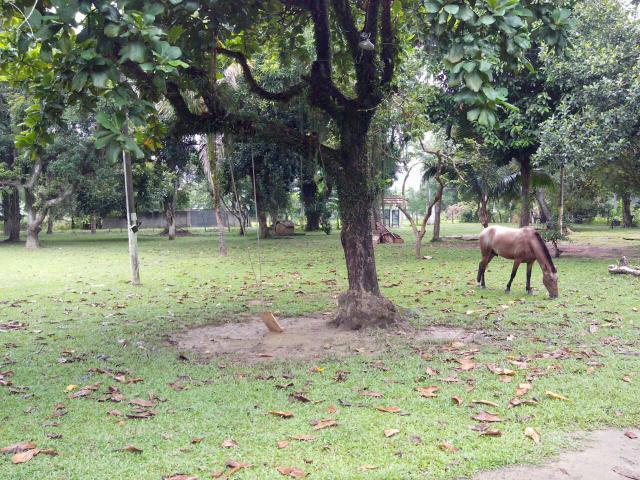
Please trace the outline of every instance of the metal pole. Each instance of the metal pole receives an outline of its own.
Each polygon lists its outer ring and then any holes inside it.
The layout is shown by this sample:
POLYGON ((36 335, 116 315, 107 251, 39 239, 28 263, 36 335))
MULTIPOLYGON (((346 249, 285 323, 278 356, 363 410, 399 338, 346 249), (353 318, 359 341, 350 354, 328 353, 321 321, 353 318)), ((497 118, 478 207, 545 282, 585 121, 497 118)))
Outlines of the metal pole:
MULTIPOLYGON (((123 163, 125 190, 128 232, 129 253, 131 268, 131 283, 134 285, 140 285, 139 265, 137 235, 138 228, 137 219, 137 215, 135 211, 135 203, 134 199, 132 171, 130 154, 123 150, 123 163)), ((126 126, 125 131, 126 134, 126 126)))

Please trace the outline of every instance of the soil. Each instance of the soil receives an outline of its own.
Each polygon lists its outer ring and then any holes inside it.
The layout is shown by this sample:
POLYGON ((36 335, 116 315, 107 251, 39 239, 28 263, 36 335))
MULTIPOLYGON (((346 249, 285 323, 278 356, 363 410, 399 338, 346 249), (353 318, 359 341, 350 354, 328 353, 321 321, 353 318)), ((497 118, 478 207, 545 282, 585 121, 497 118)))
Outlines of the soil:
MULTIPOLYGON (((562 243, 559 245, 561 252, 561 257, 581 257, 617 260, 623 256, 626 256, 632 258, 640 258, 640 250, 637 246, 621 247, 604 247, 562 243)), ((551 246, 550 250, 553 254, 554 250, 551 246)))
MULTIPOLYGON (((581 432, 573 435, 580 445, 580 450, 565 452, 551 462, 541 465, 532 466, 523 465, 484 472, 472 478, 475 480, 623 480, 627 479, 640 480, 640 438, 631 439, 624 434, 630 430, 614 430, 610 429, 593 432, 581 432)), ((636 435, 640 437, 640 430, 631 430, 636 435)))
POLYGON ((482 341, 485 337, 480 331, 454 327, 434 326, 418 330, 408 325, 383 329, 372 328, 355 331, 337 328, 329 323, 333 318, 333 314, 316 314, 303 317, 279 318, 278 320, 285 333, 270 333, 259 317, 239 317, 236 322, 199 327, 181 332, 173 336, 169 341, 181 351, 195 353, 204 359, 223 357, 245 363, 252 363, 273 360, 317 360, 328 357, 337 357, 356 354, 372 355, 384 352, 403 344, 416 348, 431 343, 482 341))

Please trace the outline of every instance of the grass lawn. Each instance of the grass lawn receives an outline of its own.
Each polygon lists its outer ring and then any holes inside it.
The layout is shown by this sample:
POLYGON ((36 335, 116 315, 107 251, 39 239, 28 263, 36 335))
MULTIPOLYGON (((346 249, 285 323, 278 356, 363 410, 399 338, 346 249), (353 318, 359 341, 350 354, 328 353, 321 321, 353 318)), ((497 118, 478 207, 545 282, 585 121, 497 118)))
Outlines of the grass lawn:
MULTIPOLYGON (((43 237, 43 249, 33 252, 20 245, 0 244, 0 324, 19 321, 27 327, 0 333, 0 371, 11 386, 0 387, 0 447, 26 440, 58 452, 57 457, 41 454, 24 464, 12 465, 10 454, 0 456, 0 479, 160 479, 180 472, 207 479, 215 472, 234 473, 225 463, 230 460, 253 465, 235 472, 233 478, 283 478, 276 467, 295 467, 315 478, 337 479, 454 478, 506 464, 538 461, 570 443, 565 432, 609 426, 640 425, 640 291, 637 278, 608 275, 606 268, 612 259, 567 257, 558 260, 560 299, 548 301, 537 265, 532 280, 537 296, 524 296, 524 267, 518 274, 510 296, 503 293, 512 265, 506 260, 494 259, 487 273, 487 291, 474 288, 479 252, 467 244, 426 245, 422 252, 433 260, 415 261, 410 231, 404 231, 405 246, 376 246, 377 265, 384 294, 408 311, 415 326, 442 324, 483 329, 493 340, 472 345, 422 342, 413 349, 397 347, 378 357, 356 356, 313 363, 268 362, 250 366, 226 359, 203 364, 192 356, 185 361, 166 341, 169 334, 188 327, 237 320, 238 313, 258 310, 254 276, 258 255, 255 238, 228 237, 229 258, 219 259, 215 237, 203 233, 171 241, 148 233, 140 236, 142 286, 128 285, 127 241, 123 233, 60 233, 43 237), (484 410, 497 414, 503 421, 490 424, 501 436, 482 435, 468 427, 481 423, 471 418, 484 410), (135 410, 130 399, 152 400, 154 416, 143 419, 128 418, 135 410), (538 402, 507 408, 521 382, 533 387, 520 398, 538 402), (436 398, 420 397, 416 386, 439 386, 436 398), (338 426, 315 430, 311 420, 335 419, 338 426), (526 427, 535 428, 542 436, 538 445, 523 434, 526 427), (289 393, 302 390, 311 402, 290 401, 289 393), (108 387, 117 387, 125 400, 112 403, 108 387), (496 375, 487 365, 514 370, 514 376, 496 375), (293 412, 292 418, 278 418, 269 411, 293 412), (400 413, 382 412, 374 407, 399 407, 400 413), (127 444, 143 450, 140 454, 120 450, 127 444), (383 394, 378 398, 361 395, 365 389, 383 394), (238 446, 222 448, 224 439, 233 439, 238 446), (313 434, 314 440, 302 441, 290 437, 313 434), (497 406, 474 404, 473 400, 493 401, 497 406), (551 399, 545 392, 554 392, 568 399, 551 399), (100 381, 97 391, 80 389, 100 381), (398 429, 396 434, 385 438, 385 429, 398 429), (280 449, 277 442, 285 440, 290 444, 280 449), (68 398, 79 391, 89 395, 68 398), (108 415, 114 408, 124 415, 108 415)), ((280 317, 333 309, 336 295, 346 288, 345 269, 338 234, 318 234, 261 242, 264 295, 280 317)), ((621 237, 640 237, 640 232, 603 227, 576 228, 573 241, 602 245, 605 236, 617 246, 638 245, 621 237)), ((443 234, 478 232, 477 225, 443 225, 443 234)))

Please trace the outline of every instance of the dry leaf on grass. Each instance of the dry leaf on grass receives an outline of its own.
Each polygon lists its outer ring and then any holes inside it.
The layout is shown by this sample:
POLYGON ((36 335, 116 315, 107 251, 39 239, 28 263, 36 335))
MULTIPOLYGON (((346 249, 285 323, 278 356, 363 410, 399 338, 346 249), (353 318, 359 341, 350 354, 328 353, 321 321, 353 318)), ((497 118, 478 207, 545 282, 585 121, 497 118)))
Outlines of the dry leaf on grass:
POLYGON ((383 397, 383 394, 379 392, 373 391, 360 391, 359 393, 364 396, 366 396, 374 398, 379 398, 383 397))
POLYGON ((149 408, 154 406, 157 404, 153 401, 136 398, 137 399, 132 399, 128 404, 140 407, 144 407, 149 408))
POLYGON ((314 424, 314 430, 318 430, 330 427, 337 426, 338 424, 336 420, 330 419, 324 419, 319 421, 314 424))
POLYGON ((378 411, 390 413, 398 413, 402 411, 399 407, 392 406, 386 407, 385 407, 377 406, 379 407, 375 407, 378 411))
POLYGON ((537 405, 538 402, 534 400, 524 399, 518 398, 514 398, 509 401, 507 408, 512 408, 521 405, 528 405, 533 406, 537 405))
POLYGON ((313 435, 293 435, 289 438, 300 441, 312 441, 316 439, 317 438, 313 435))
POLYGON ((29 461, 33 458, 40 453, 40 450, 36 448, 27 450, 16 453, 12 456, 12 463, 17 464, 25 463, 29 461))
POLYGON ((472 417, 475 420, 482 422, 490 423, 497 422, 501 422, 502 420, 498 415, 493 413, 489 412, 483 410, 483 411, 472 417))
POLYGON ((238 444, 232 439, 224 439, 220 446, 223 448, 234 448, 238 446, 238 444))
POLYGON ((277 467, 277 470, 281 475, 288 476, 295 478, 303 478, 307 476, 307 473, 299 469, 294 467, 290 467, 280 466, 281 467, 277 467))
POLYGON ((524 431, 524 435, 534 441, 537 445, 540 441, 541 437, 539 433, 534 428, 530 427, 526 427, 524 431))
POLYGON ((457 368, 462 371, 468 371, 472 370, 476 367, 476 363, 470 358, 465 357, 455 360, 461 365, 457 368))
POLYGON ((163 479, 161 480, 197 480, 199 479, 195 476, 188 475, 182 474, 178 474, 167 477, 163 477, 163 479))
POLYGON ((26 442, 21 442, 17 443, 1 448, 0 452, 6 454, 12 454, 37 448, 35 444, 29 441, 24 441, 26 442))
POLYGON ((416 391, 418 391, 420 395, 421 396, 425 398, 436 398, 438 395, 434 393, 441 389, 437 386, 427 386, 425 387, 416 387, 416 391))
POLYGON ((637 439, 638 437, 636 433, 632 431, 627 431, 623 433, 627 438, 632 439, 637 439))
POLYGON ((358 466, 358 471, 364 472, 377 469, 380 467, 378 466, 365 464, 359 467, 358 466))
POLYGON ((284 411, 269 411, 270 414, 281 418, 289 418, 293 417, 293 413, 284 411))
POLYGON ((458 396, 452 396, 451 398, 454 403, 458 406, 460 406, 462 403, 462 399, 458 396))
POLYGON ((560 400, 567 401, 570 400, 566 397, 557 393, 550 391, 546 391, 545 394, 550 398, 556 400, 560 400))
POLYGON ((532 388, 532 385, 529 383, 520 383, 517 388, 516 390, 516 394, 515 394, 517 397, 522 396, 529 392, 532 388))
POLYGON ((449 452, 450 453, 454 453, 459 451, 459 448, 453 446, 451 443, 445 441, 439 444, 438 443, 438 448, 443 451, 449 452))
POLYGON ((141 453, 144 451, 143 450, 130 444, 122 448, 116 450, 116 451, 120 451, 134 453, 141 453))
POLYGON ((290 442, 286 440, 280 440, 282 441, 277 441, 276 446, 280 449, 286 448, 289 444, 290 442))
POLYGON ((393 436, 399 433, 401 431, 398 429, 385 429, 384 432, 384 436, 388 438, 393 436))
POLYGON ((490 436, 494 437, 501 436, 501 431, 497 429, 487 429, 479 433, 480 436, 490 436))
POLYGON ((495 408, 497 408, 500 406, 496 403, 491 401, 479 399, 479 400, 478 400, 475 399, 470 402, 474 404, 479 404, 491 406, 495 408))

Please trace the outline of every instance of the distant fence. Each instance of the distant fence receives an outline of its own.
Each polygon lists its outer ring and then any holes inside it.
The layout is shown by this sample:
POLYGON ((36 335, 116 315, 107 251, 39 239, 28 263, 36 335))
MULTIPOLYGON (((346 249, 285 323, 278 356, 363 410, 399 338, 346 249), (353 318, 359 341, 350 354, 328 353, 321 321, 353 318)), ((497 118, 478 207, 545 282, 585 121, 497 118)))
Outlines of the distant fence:
MULTIPOLYGON (((207 209, 199 210, 192 209, 186 210, 176 211, 176 228, 204 227, 213 227, 217 226, 215 213, 213 209, 207 209)), ((148 228, 166 228, 166 220, 163 212, 150 212, 138 214, 141 229, 148 228)), ((126 218, 112 217, 108 217, 102 220, 102 229, 123 229, 127 227, 126 218)), ((239 226, 238 219, 223 209, 221 213, 224 227, 231 226, 235 227, 239 226)))

